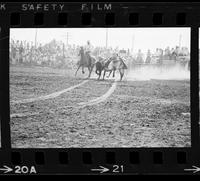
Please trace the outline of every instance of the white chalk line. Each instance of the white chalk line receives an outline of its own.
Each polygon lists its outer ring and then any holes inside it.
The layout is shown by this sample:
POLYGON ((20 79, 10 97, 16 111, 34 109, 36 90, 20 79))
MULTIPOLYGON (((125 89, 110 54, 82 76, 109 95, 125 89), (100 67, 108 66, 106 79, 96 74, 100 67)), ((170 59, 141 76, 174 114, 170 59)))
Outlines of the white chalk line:
POLYGON ((34 98, 25 99, 23 100, 11 101, 11 103, 15 104, 28 103, 37 101, 50 99, 55 98, 66 92, 67 92, 81 86, 90 80, 84 80, 84 81, 76 85, 70 87, 66 89, 56 92, 43 96, 38 97, 34 98))
POLYGON ((104 101, 113 93, 116 88, 117 84, 117 81, 115 81, 107 92, 101 96, 91 100, 87 102, 84 102, 78 103, 78 105, 83 106, 89 106, 93 105, 98 104, 104 101))

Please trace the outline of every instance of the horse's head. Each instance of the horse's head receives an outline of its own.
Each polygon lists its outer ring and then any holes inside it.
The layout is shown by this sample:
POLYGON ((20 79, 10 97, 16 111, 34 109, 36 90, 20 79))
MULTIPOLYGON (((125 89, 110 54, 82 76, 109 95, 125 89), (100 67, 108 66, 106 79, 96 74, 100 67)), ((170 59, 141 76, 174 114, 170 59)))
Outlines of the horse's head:
POLYGON ((84 48, 82 47, 80 47, 80 50, 78 55, 81 55, 81 57, 84 53, 84 48))

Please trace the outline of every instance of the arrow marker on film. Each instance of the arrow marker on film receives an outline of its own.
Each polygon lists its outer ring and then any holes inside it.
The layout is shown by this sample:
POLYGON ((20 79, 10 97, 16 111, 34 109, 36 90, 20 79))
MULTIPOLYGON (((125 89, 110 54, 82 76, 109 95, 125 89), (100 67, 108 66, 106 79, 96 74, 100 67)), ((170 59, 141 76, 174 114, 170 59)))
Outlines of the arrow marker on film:
POLYGON ((3 168, 0 168, 1 171, 4 171, 4 173, 12 172, 13 170, 13 169, 7 166, 3 166, 3 168))
POLYGON ((184 171, 193 171, 193 173, 195 173, 200 172, 200 168, 195 166, 191 166, 194 168, 190 169, 184 169, 184 171))
POLYGON ((99 171, 101 173, 108 172, 109 170, 109 169, 102 166, 101 165, 99 169, 91 169, 91 171, 99 171))

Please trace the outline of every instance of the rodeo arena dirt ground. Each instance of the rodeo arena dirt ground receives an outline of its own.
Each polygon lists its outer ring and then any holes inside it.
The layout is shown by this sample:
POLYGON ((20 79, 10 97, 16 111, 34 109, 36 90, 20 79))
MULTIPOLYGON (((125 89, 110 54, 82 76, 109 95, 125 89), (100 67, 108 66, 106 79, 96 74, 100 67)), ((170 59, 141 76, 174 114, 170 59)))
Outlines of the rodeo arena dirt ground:
POLYGON ((85 147, 89 148, 106 147, 186 147, 191 146, 190 114, 186 114, 190 112, 190 80, 164 80, 160 79, 140 80, 135 79, 129 80, 126 75, 122 81, 112 79, 98 80, 94 72, 91 79, 86 79, 88 71, 84 75, 80 71, 76 77, 74 75, 74 70, 59 69, 43 67, 29 67, 17 65, 10 65, 10 105, 11 125, 12 147, 17 148, 67 148, 76 147, 80 148, 85 147))

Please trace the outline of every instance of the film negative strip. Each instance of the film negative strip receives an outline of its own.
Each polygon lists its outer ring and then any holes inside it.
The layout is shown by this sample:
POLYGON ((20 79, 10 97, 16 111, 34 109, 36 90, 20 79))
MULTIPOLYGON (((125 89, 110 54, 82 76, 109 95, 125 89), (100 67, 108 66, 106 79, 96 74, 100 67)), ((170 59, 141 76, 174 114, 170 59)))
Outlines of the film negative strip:
POLYGON ((60 3, 32 3, 28 2, 18 3, 2 3, 0 5, 0 121, 1 132, 0 165, 0 174, 4 175, 55 174, 98 174, 102 175, 151 174, 200 174, 199 107, 199 49, 200 3, 147 3, 143 2, 131 3, 90 3, 60 3))

